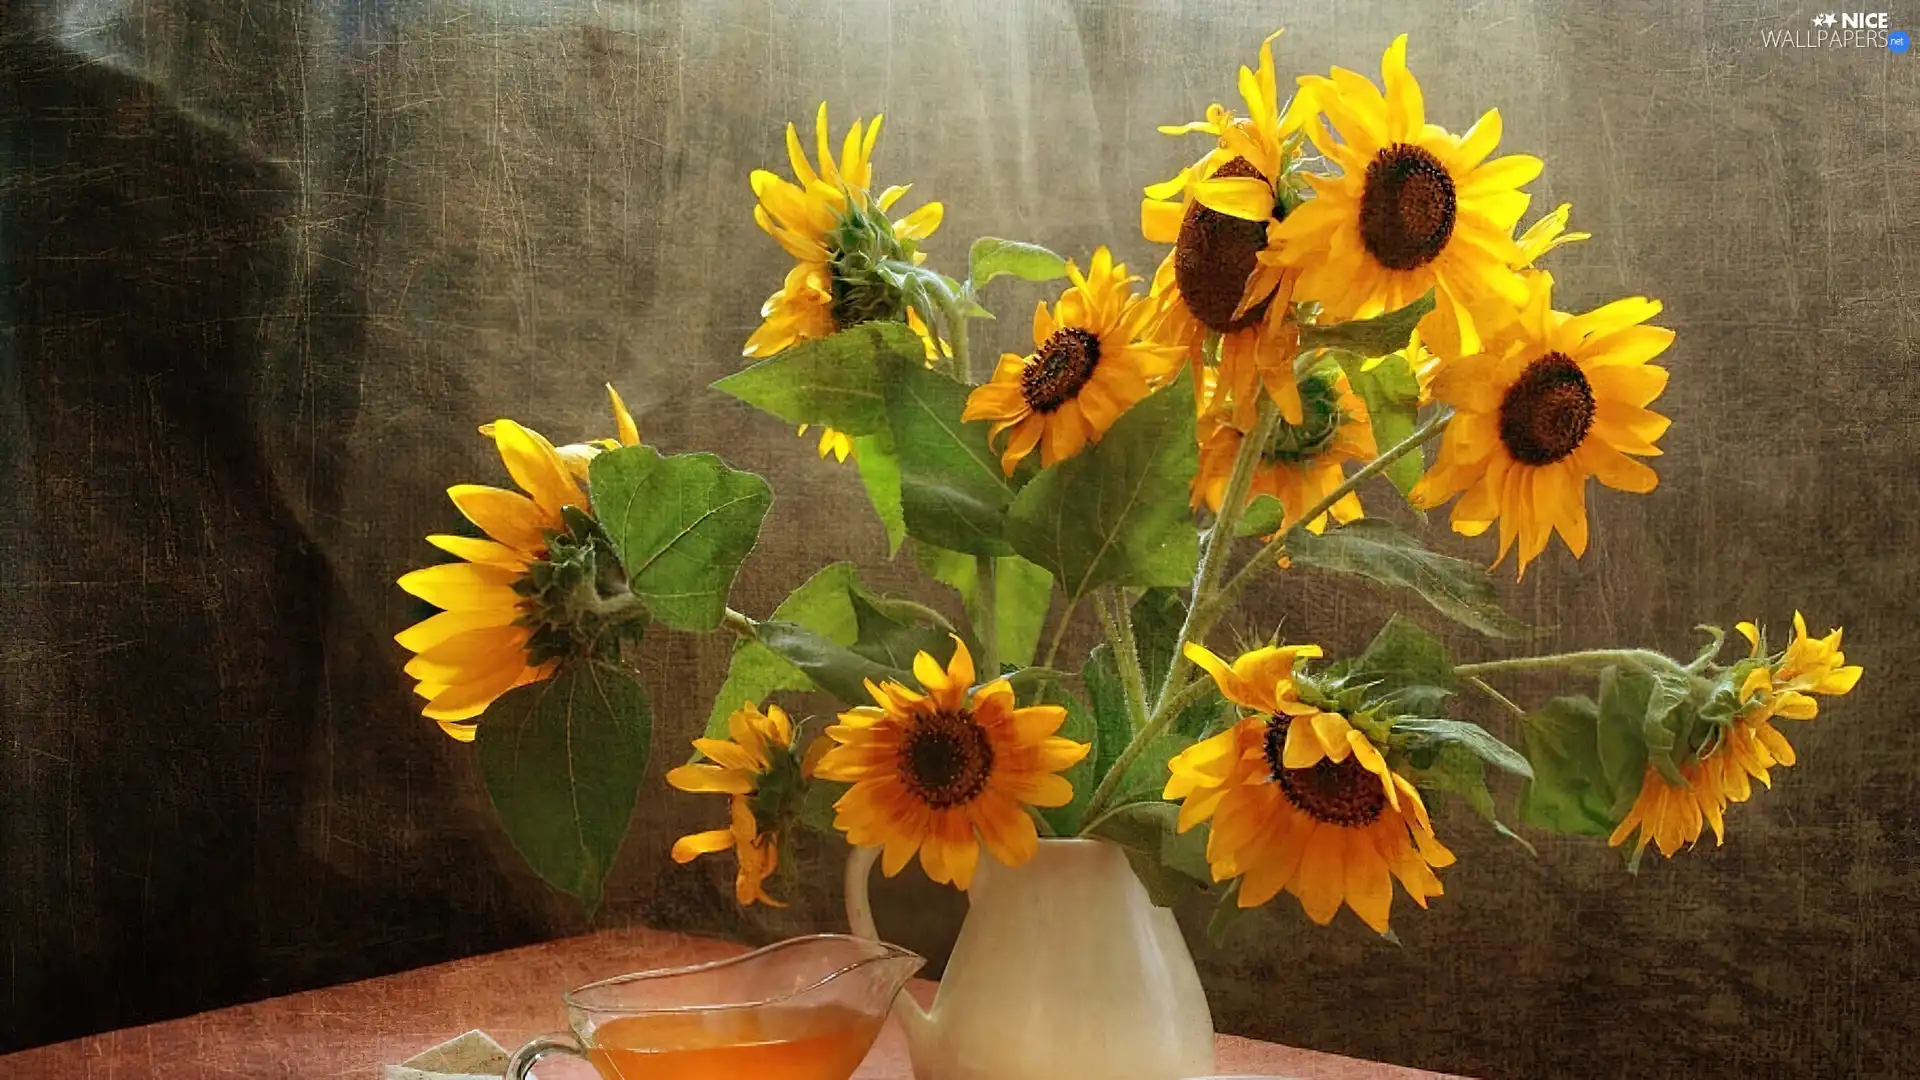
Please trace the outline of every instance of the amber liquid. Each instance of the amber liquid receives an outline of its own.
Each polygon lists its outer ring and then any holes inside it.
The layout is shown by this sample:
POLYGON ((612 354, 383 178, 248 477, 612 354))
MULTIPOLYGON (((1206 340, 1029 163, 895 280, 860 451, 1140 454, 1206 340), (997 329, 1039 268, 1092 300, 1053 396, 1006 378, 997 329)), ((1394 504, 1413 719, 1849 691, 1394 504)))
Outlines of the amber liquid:
POLYGON ((865 1015, 835 1004, 811 1007, 740 1009, 663 1014, 615 1019, 595 1030, 588 1058, 605 1080, 847 1080, 864 1059, 884 1018, 865 1015))

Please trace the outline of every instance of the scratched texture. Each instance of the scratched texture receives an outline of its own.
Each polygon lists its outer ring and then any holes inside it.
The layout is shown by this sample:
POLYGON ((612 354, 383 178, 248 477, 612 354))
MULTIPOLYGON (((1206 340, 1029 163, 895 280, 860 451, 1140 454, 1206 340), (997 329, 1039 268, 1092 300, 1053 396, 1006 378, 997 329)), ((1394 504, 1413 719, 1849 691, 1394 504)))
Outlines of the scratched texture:
MULTIPOLYGON (((1153 131, 1224 97, 1267 29, 1288 24, 1283 69, 1369 68, 1394 31, 1408 29, 1433 118, 1457 129, 1498 104, 1509 145, 1547 158, 1535 206, 1569 200, 1595 239, 1554 256, 1564 307, 1649 292, 1677 331, 1661 487, 1649 497, 1597 495, 1589 557, 1550 556, 1506 596, 1558 648, 1632 642, 1688 650, 1697 621, 1844 623, 1865 683, 1796 737, 1804 762, 1731 817, 1731 839, 1629 877, 1597 846, 1542 840, 1535 859, 1450 807, 1441 826, 1461 857, 1432 913, 1400 908, 1395 948, 1347 920, 1321 931, 1281 904, 1216 948, 1187 920, 1223 1030, 1404 1064, 1489 1076, 1901 1076, 1920 1028, 1918 692, 1901 665, 1920 614, 1916 467, 1920 61, 1881 50, 1765 50, 1761 30, 1805 26, 1810 13, 1785 4, 1066 2, 430 0, 11 0, 0 28, 0 980, 1 1050, 605 926, 642 923, 759 939, 835 924, 832 850, 817 845, 787 912, 735 912, 724 866, 674 867, 664 856, 673 835, 712 823, 717 807, 649 784, 603 910, 592 920, 533 881, 493 826, 467 749, 416 716, 390 635, 418 614, 390 580, 430 554, 418 537, 451 521, 443 486, 496 475, 475 423, 509 414, 562 439, 607 432, 598 383, 617 381, 651 439, 669 450, 713 449, 773 480, 778 497, 736 603, 759 614, 822 562, 854 557, 899 586, 850 470, 816 461, 789 432, 704 388, 731 368, 782 260, 749 220, 748 170, 780 163, 779 125, 830 98, 840 118, 885 109, 879 174, 948 204, 937 259, 982 233, 1028 238, 1079 254, 1104 241, 1145 270, 1158 255, 1137 234, 1138 192, 1196 152, 1153 131)), ((701 722, 729 643, 664 633, 651 638, 645 673, 659 706, 655 773, 701 722)), ((1288 579, 1258 590, 1247 623, 1356 649, 1390 609, 1384 597, 1288 579)), ((879 890, 883 926, 936 954, 953 933, 962 902, 909 875, 879 890)), ((1008 286, 985 344, 1014 345, 1035 293, 1008 286)), ((1493 651, 1456 634, 1462 656, 1493 651)))

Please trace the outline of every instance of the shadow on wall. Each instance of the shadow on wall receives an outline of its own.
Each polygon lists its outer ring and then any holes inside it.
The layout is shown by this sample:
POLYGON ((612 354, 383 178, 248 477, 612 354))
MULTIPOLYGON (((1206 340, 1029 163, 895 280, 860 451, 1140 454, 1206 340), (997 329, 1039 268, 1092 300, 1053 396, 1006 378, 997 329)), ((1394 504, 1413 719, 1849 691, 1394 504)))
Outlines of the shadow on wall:
MULTIPOLYGON (((434 849, 441 866, 394 864, 353 880, 313 853, 312 776, 332 723, 323 648, 336 583, 268 470, 257 401, 274 398, 265 350, 296 271, 286 223, 299 189, 286 170, 170 102, 143 79, 50 42, 17 10, 0 30, 0 311, 0 866, 0 966, 0 1051, 502 946, 534 935, 512 912, 471 919, 456 907, 485 902, 448 885, 443 866, 493 862, 455 839, 434 849)), ((327 297, 338 336, 358 333, 350 288, 305 279, 306 295, 327 297)), ((307 341, 356 366, 352 339, 307 341)))

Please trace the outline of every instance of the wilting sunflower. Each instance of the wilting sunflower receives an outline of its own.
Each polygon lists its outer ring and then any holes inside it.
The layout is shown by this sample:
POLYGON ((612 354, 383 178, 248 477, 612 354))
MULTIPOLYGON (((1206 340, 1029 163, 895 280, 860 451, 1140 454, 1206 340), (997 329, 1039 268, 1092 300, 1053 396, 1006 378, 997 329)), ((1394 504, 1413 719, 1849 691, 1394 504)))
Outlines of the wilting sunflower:
POLYGON ((1377 746, 1345 717, 1300 701, 1293 676, 1297 660, 1321 655, 1317 646, 1267 647, 1242 655, 1230 665, 1204 647, 1188 644, 1185 655, 1211 674, 1224 695, 1247 712, 1230 729, 1188 748, 1168 762, 1171 776, 1162 797, 1182 801, 1177 826, 1183 832, 1202 821, 1212 820, 1206 855, 1216 882, 1240 878, 1236 902, 1243 908, 1262 905, 1283 889, 1295 895, 1311 920, 1326 926, 1345 902, 1375 932, 1388 932, 1394 877, 1420 907, 1443 890, 1433 870, 1453 864, 1454 856, 1436 839, 1424 804, 1413 784, 1390 769, 1377 746))
POLYGON ((1197 367, 1207 335, 1221 334, 1217 399, 1240 428, 1250 428, 1262 386, 1289 422, 1299 423, 1301 406, 1293 372, 1299 329, 1291 316, 1294 272, 1274 258, 1278 224, 1288 216, 1299 142, 1295 135, 1307 110, 1303 98, 1290 106, 1280 100, 1272 49, 1278 31, 1261 44, 1258 71, 1241 67, 1238 85, 1249 115, 1239 119, 1218 102, 1209 107, 1206 120, 1159 129, 1166 134, 1204 133, 1215 137, 1216 147, 1171 179, 1145 188, 1141 223, 1146 239, 1175 246, 1156 272, 1151 292, 1164 306, 1163 338, 1183 344, 1197 367))
POLYGON ((762 711, 749 701, 729 717, 729 739, 700 738, 693 741, 694 748, 709 761, 683 765, 667 772, 666 782, 683 792, 728 794, 730 802, 730 827, 683 836, 672 846, 672 858, 683 865, 702 855, 733 849, 737 856, 736 899, 742 906, 760 902, 776 907, 786 906, 766 893, 763 884, 779 865, 779 836, 776 828, 762 828, 762 820, 778 822, 799 790, 800 764, 793 751, 794 728, 786 712, 772 704, 762 711))
MULTIPOLYGON (((1636 855, 1651 843, 1667 858, 1698 841, 1704 825, 1712 827, 1717 845, 1723 842, 1725 807, 1750 799, 1752 779, 1771 787, 1771 768, 1792 766, 1798 759, 1793 747, 1772 723, 1775 717, 1803 721, 1817 717, 1818 707, 1811 694, 1844 695, 1855 687, 1864 669, 1844 664, 1840 628, 1817 640, 1809 635, 1801 613, 1794 613, 1795 634, 1777 663, 1762 663, 1749 673, 1739 690, 1740 707, 1720 736, 1679 767, 1686 786, 1674 787, 1656 768, 1648 767, 1637 799, 1608 841, 1616 848, 1635 836, 1636 855)), ((1763 636, 1755 624, 1743 621, 1737 628, 1752 644, 1751 659, 1759 660, 1763 651, 1763 636)))
POLYGON ((857 847, 883 846, 882 869, 892 877, 917 853, 930 879, 968 889, 977 864, 980 845, 1007 867, 1020 865, 1037 850, 1037 830, 1024 806, 1057 807, 1072 801, 1072 786, 1058 773, 1083 759, 1090 746, 1053 735, 1066 718, 1065 708, 1049 705, 1016 708, 1012 686, 1003 678, 971 691, 976 669, 967 648, 955 637, 955 652, 944 670, 929 653, 918 653, 912 669, 924 692, 893 682, 866 685, 877 705, 849 709, 825 734, 837 743, 817 760, 815 776, 854 785, 837 801, 835 823, 857 847))
POLYGON ((1436 341, 1435 326, 1422 322, 1431 342, 1446 356, 1478 352, 1480 339, 1471 306, 1492 296, 1517 306, 1524 298, 1514 267, 1523 261, 1511 235, 1530 198, 1519 188, 1540 174, 1541 160, 1518 154, 1487 160, 1502 134, 1498 110, 1490 110, 1462 137, 1427 123, 1421 89, 1406 65, 1406 35, 1399 36, 1386 51, 1381 65, 1385 94, 1363 75, 1335 67, 1329 77, 1303 76, 1298 82, 1333 129, 1314 118, 1304 125, 1309 140, 1342 171, 1338 177, 1307 176, 1315 194, 1274 228, 1278 243, 1260 259, 1300 271, 1294 299, 1319 302, 1322 323, 1366 318, 1405 306, 1434 289, 1437 308, 1446 310, 1459 341, 1436 341))
MULTIPOLYGON (((754 212, 756 223, 797 260, 781 287, 762 306, 763 323, 749 338, 742 353, 750 357, 770 357, 798 342, 822 338, 863 321, 905 318, 927 342, 930 360, 938 355, 926 325, 906 310, 898 291, 870 272, 879 262, 890 259, 921 262, 916 244, 936 232, 944 214, 942 203, 928 203, 895 222, 885 215, 909 188, 893 186, 872 197, 872 156, 883 118, 876 115, 869 126, 857 119, 845 135, 837 160, 830 144, 827 106, 823 101, 816 115, 816 171, 791 123, 786 126, 786 145, 794 180, 790 182, 766 170, 755 170, 749 179, 758 202, 754 212)), ((850 438, 829 428, 820 438, 819 453, 844 461, 851 449, 850 438)))
POLYGON ((417 681, 415 692, 428 701, 422 712, 458 741, 471 741, 476 733, 472 721, 508 689, 550 677, 557 663, 536 638, 543 626, 536 600, 527 586, 536 564, 547 561, 552 536, 567 532, 562 510, 571 507, 586 513, 590 505, 582 486, 584 463, 606 446, 637 444, 638 430, 616 391, 608 387, 619 437, 557 449, 540 434, 505 418, 484 427, 520 492, 466 483, 448 489, 448 495, 464 516, 487 535, 487 539, 443 534, 427 536, 428 542, 462 560, 413 571, 398 579, 401 589, 443 610, 397 634, 395 641, 416 654, 404 670, 417 681))
MULTIPOLYGON (((1304 411, 1301 424, 1281 420, 1255 468, 1248 498, 1265 493, 1278 499, 1285 509, 1281 528, 1290 526, 1345 481, 1343 462, 1371 460, 1378 453, 1366 404, 1352 390, 1344 372, 1309 373, 1298 385, 1304 411)), ((1218 513, 1244 434, 1223 419, 1203 420, 1198 469, 1192 484, 1193 504, 1204 503, 1218 513)), ((1363 516, 1358 494, 1350 492, 1330 508, 1331 517, 1343 524, 1363 516)), ((1324 532, 1329 514, 1322 514, 1306 526, 1313 533, 1324 532)))
POLYGON ((1009 476, 1037 445, 1046 467, 1080 452, 1088 443, 1097 443, 1123 413, 1149 394, 1178 369, 1183 349, 1148 336, 1160 312, 1152 300, 1132 293, 1126 265, 1114 263, 1106 246, 1096 248, 1086 275, 1069 263, 1070 284, 1051 312, 1043 301, 1037 306, 1033 323, 1034 354, 1004 354, 991 379, 970 393, 962 421, 991 420, 990 441, 1011 430, 1002 454, 1002 466, 1009 476))
POLYGON ((1673 331, 1643 324, 1662 310, 1659 302, 1639 297, 1620 300, 1577 316, 1551 310, 1551 276, 1535 270, 1526 279, 1529 294, 1520 318, 1486 341, 1486 352, 1444 364, 1433 385, 1433 397, 1456 408, 1434 463, 1410 496, 1416 505, 1429 509, 1464 491, 1450 518, 1455 532, 1477 537, 1498 519, 1501 528, 1497 564, 1518 544, 1519 573, 1542 551, 1556 530, 1576 558, 1585 552, 1588 537, 1584 487, 1589 476, 1614 489, 1644 493, 1657 486, 1656 473, 1633 457, 1659 455, 1656 441, 1670 425, 1668 419, 1645 408, 1663 391, 1669 372, 1648 362, 1672 344, 1673 331))

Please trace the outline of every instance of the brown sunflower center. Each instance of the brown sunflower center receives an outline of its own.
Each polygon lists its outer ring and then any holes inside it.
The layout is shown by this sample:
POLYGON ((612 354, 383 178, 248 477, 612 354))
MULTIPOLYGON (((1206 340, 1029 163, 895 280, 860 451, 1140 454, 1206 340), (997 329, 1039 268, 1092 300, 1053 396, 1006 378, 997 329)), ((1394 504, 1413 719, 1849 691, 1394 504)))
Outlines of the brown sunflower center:
POLYGON ((1428 150, 1400 142, 1381 151, 1367 167, 1360 209, 1360 229, 1364 247, 1382 265, 1397 271, 1414 270, 1433 261, 1445 247, 1454 228, 1457 205, 1456 187, 1445 168, 1428 150))
POLYGON ((1288 769, 1283 767, 1283 756, 1290 719, 1284 716, 1274 716, 1269 722, 1265 733, 1264 752, 1271 771, 1288 801, 1301 811, 1321 822, 1351 828, 1365 827, 1376 821, 1387 806, 1387 800, 1379 778, 1351 756, 1339 763, 1324 758, 1307 769, 1288 769))
MULTIPOLYGON (((1216 211, 1195 201, 1188 206, 1174 251, 1175 278, 1188 309, 1199 322, 1216 333, 1232 333, 1258 322, 1267 309, 1269 300, 1263 300, 1239 318, 1234 318, 1247 282, 1257 267, 1257 254, 1266 247, 1267 223, 1243 219, 1216 211)), ((1268 179, 1243 157, 1235 157, 1211 175, 1216 178, 1253 177, 1268 179)), ((1276 201, 1275 221, 1285 213, 1276 201)))
POLYGON ((1515 461, 1532 466, 1545 466, 1566 458, 1582 444, 1595 419, 1596 403, 1591 386, 1578 364, 1562 353, 1552 352, 1533 361, 1507 391, 1500 405, 1499 426, 1500 438, 1515 461))
POLYGON ((1078 327, 1065 327, 1057 330, 1045 341, 1021 374, 1021 392, 1030 409, 1043 414, 1052 413, 1076 397, 1094 374, 1100 358, 1099 338, 1093 333, 1078 327))
POLYGON ((968 803, 982 793, 991 774, 994 761, 993 750, 984 729, 973 720, 971 714, 943 712, 921 717, 907 734, 899 750, 899 776, 916 798, 935 809, 947 809, 968 803))

